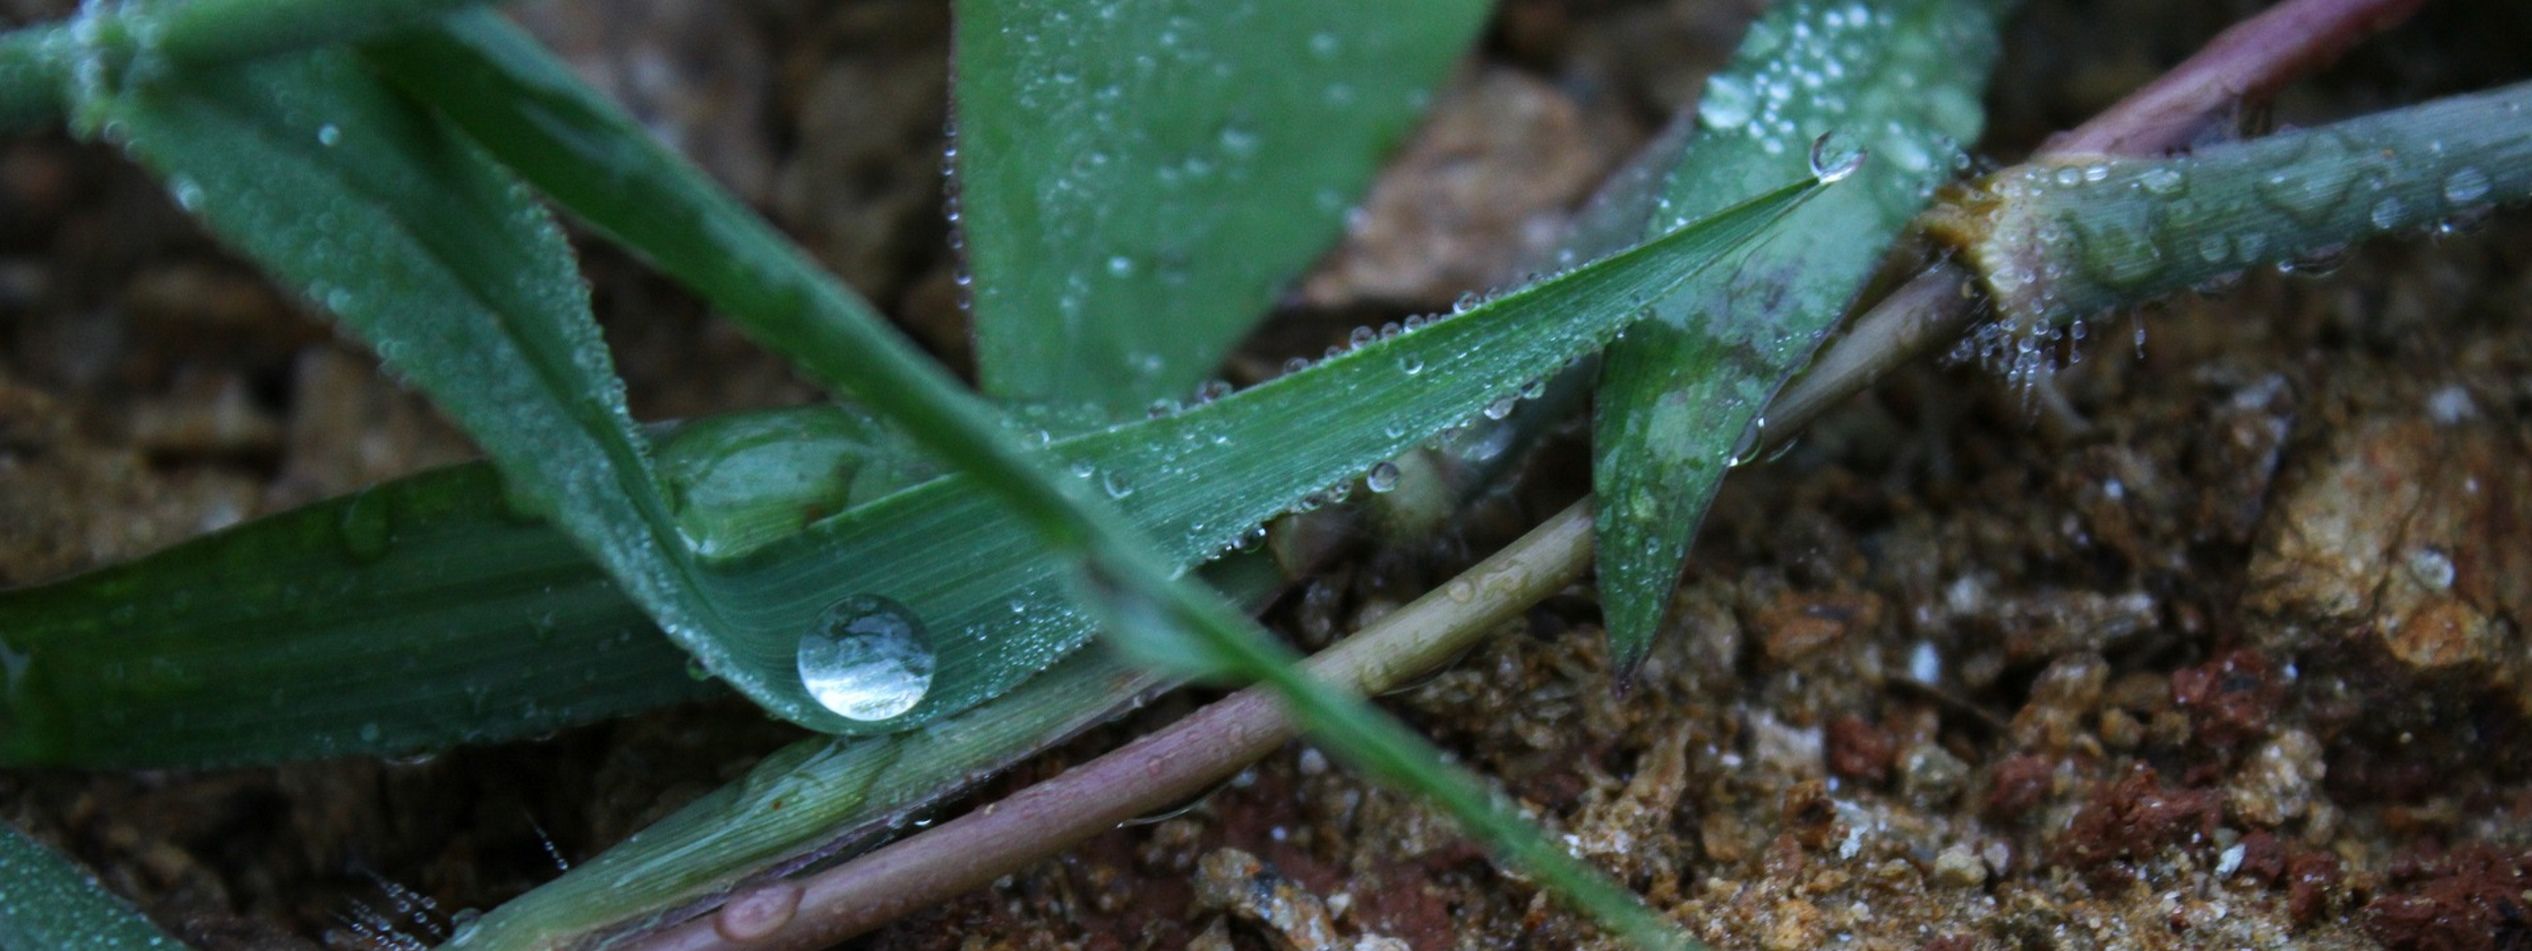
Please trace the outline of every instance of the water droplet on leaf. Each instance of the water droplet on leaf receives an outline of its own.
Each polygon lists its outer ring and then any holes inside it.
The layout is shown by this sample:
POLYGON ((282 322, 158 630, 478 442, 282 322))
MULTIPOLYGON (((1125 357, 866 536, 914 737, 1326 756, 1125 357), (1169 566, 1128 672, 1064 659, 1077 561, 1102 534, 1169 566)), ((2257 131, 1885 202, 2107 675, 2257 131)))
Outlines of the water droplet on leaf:
POLYGON ((889 598, 865 594, 849 596, 828 607, 800 638, 795 656, 803 686, 818 703, 840 716, 858 720, 881 720, 901 715, 921 702, 931 685, 937 660, 922 622, 910 609, 889 598))
POLYGON ((1834 131, 1822 135, 1813 141, 1809 154, 1809 168, 1814 177, 1823 184, 1834 183, 1848 178, 1863 166, 1869 156, 1869 152, 1834 131))
POLYGON ((1365 487, 1374 494, 1382 494, 1393 490, 1397 487, 1401 474, 1399 469, 1393 462, 1383 461, 1373 466, 1365 476, 1365 487))
POLYGON ((2484 198, 2489 194, 2491 187, 2489 178, 2477 168, 2463 166, 2449 174, 2443 182, 2442 193, 2447 201, 2458 206, 2467 206, 2484 198))

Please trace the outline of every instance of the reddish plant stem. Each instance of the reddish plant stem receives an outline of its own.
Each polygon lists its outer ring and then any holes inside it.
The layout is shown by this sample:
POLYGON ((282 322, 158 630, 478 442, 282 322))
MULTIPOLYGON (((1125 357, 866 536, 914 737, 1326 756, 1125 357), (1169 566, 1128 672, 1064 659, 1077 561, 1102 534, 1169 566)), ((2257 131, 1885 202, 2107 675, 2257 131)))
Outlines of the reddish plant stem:
MULTIPOLYGON (((744 895, 720 911, 647 937, 631 946, 646 951, 822 947, 980 886, 1038 859, 1204 791, 1293 738, 1297 731, 1272 691, 1251 687, 1047 781, 830 870, 744 895), (766 925, 766 908, 797 910, 779 925, 766 925)), ((1388 689, 1469 647, 1529 606, 1578 578, 1590 560, 1591 520, 1586 503, 1577 502, 1436 592, 1428 594, 1306 662, 1310 673, 1333 685, 1364 693, 1388 689)))
MULTIPOLYGON (((631 946, 647 951, 821 947, 975 888, 1159 807, 1191 797, 1294 737, 1294 727, 1270 693, 1251 687, 1093 761, 1007 798, 824 872, 737 898, 723 910, 647 937, 631 946), (765 909, 795 909, 776 925, 765 909)), ((2042 155, 2100 153, 2150 155, 2182 146, 2244 99, 2264 99, 2293 79, 2325 65, 2362 39, 2410 17, 2425 0, 2288 0, 2223 32, 2189 60, 2043 149, 2042 155)), ((1973 279, 1954 264, 1938 264, 1873 309, 1770 407, 1768 418, 1792 423, 1769 428, 1783 438, 1888 368, 1956 335, 1973 309, 1958 290, 1973 279)), ((1505 577, 1504 559, 1538 561, 1513 570, 1547 592, 1578 576, 1589 551, 1589 514, 1579 502, 1460 579, 1505 577)), ((1312 673, 1356 689, 1375 688, 1415 672, 1362 655, 1369 631, 1311 659, 1312 673)), ((1450 627, 1477 633, 1520 611, 1529 602, 1503 598, 1492 617, 1461 617, 1450 627)), ((1446 611, 1434 593, 1377 626, 1408 622, 1419 610, 1446 611)))
POLYGON ((2222 32, 2183 63, 2072 131, 2053 138, 2041 149, 2044 155, 2093 154, 2148 156, 2187 145, 2212 124, 2228 120, 2236 103, 2267 101, 2292 80, 2328 65, 2362 40, 2408 19, 2426 0, 2288 0, 2222 32))

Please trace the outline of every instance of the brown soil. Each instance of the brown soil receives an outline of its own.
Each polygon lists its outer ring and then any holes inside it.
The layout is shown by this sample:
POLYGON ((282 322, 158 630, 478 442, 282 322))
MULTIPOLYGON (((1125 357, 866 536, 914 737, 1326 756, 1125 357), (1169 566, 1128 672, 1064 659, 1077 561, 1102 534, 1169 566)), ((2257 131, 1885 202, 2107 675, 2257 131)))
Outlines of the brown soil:
MULTIPOLYGON (((1625 696, 1613 695, 1588 585, 1390 705, 1663 910, 1725 947, 2504 947, 2532 946, 2532 753, 2526 752, 2532 426, 2532 227, 2518 211, 2469 236, 2378 242, 2326 280, 2255 274, 2224 296, 2181 299, 2100 325, 2048 400, 1972 366, 1915 366, 1819 423, 1790 454, 1733 479, 1708 518, 1669 637, 1625 696)), ((40 582, 471 452, 461 437, 320 323, 190 228, 155 187, 108 152, 38 135, 0 142, 0 584, 40 582)), ((729 701, 410 763, 338 762, 213 772, 0 773, 0 816, 66 848, 182 937, 206 947, 363 947, 346 920, 409 889, 449 909, 490 906, 604 846, 736 772, 790 734, 729 701)), ((1179 818, 1121 830, 865 941, 869 948, 1561 947, 1599 942, 1584 923, 1454 835, 1447 821, 1295 744, 1179 818)), ((964 353, 937 207, 946 23, 934 0, 717 6, 624 0, 602 15, 544 3, 529 18, 954 364, 964 353)), ((1371 201, 1369 221, 1301 289, 1256 358, 1315 351, 1367 316, 1433 308, 1506 270, 1728 52, 1753 4, 1507 0, 1485 49, 1371 201)), ((1987 151, 2008 159, 2144 81, 2251 3, 2038 2, 2014 26, 1987 151)), ((656 418, 810 400, 814 391, 658 279, 593 243, 588 268, 640 416, 656 418)), ((2515 3, 2441 4, 2278 105, 2274 120, 2305 122, 2517 78, 2532 21, 2515 3)), ((1448 574, 1466 554, 1365 554, 1307 585, 1275 618, 1309 642, 1448 574)), ((1568 441, 1547 448, 1518 489, 1470 516, 1449 551, 1482 551, 1579 491, 1586 454, 1568 441)), ((1121 727, 1022 767, 1002 790, 1099 752, 1121 727)))

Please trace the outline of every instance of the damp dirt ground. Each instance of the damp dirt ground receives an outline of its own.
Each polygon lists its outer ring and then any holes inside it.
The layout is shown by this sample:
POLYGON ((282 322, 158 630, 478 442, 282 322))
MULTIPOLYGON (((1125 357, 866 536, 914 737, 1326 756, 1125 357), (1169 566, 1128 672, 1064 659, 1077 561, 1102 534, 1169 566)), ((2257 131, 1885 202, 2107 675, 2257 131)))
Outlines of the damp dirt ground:
MULTIPOLYGON (((1573 587, 1389 707, 1501 787, 1579 852, 1721 947, 1786 948, 2532 947, 2532 642, 2532 219, 2509 211, 2469 234, 2376 241, 2325 278, 2254 274, 2222 293, 2179 298, 2090 324, 2080 358, 2037 394, 1973 365, 1912 365, 1819 422, 1786 455, 1734 474, 1707 519, 1666 639, 1629 692, 1613 694, 1589 584, 1573 587)), ((189 226, 162 193, 109 152, 39 134, 0 141, 0 585, 34 584, 427 466, 470 458, 468 444, 357 349, 189 226)), ((726 779, 793 734, 728 700, 409 762, 338 761, 210 772, 0 772, 0 815, 81 859, 175 934, 206 948, 360 948, 379 944, 344 924, 404 887, 451 909, 496 905, 726 779)), ((527 6, 522 16, 955 366, 967 360, 939 207, 947 23, 937 2, 623 3, 527 6)), ((860 948, 1551 948, 1601 943, 1584 923, 1452 833, 1447 821, 1295 742, 1180 816, 1120 830, 864 939, 860 948)), ((1726 55, 1756 4, 1512 0, 1338 249, 1296 287, 1244 360, 1261 367, 1499 280, 1726 55)), ((2007 161, 2143 81, 2256 4, 2034 0, 2011 29, 1984 154, 2007 161)), ((813 400, 815 391, 656 277, 592 242, 587 269, 639 415, 655 419, 813 400)), ((2488 0, 2441 4, 2245 122, 2300 124, 2518 78, 2532 13, 2488 0)), ((1313 644, 1439 580, 1581 492, 1586 452, 1563 439, 1438 543, 1382 552, 1362 543, 1271 611, 1276 627, 1313 644)), ((1050 775, 1187 706, 1181 698, 1022 766, 987 793, 1050 775)), ((12 0, 0 17, 58 15, 57 4, 12 0)))

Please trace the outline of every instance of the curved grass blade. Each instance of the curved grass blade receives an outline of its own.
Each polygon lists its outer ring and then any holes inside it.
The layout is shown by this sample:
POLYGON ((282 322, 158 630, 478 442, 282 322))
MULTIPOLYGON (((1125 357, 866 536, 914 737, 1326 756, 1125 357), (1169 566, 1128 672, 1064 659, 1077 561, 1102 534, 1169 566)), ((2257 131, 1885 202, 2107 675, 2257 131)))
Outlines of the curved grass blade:
POLYGON ((186 946, 167 935, 72 862, 6 823, 0 823, 0 951, 39 951, 43 949, 76 948, 104 951, 138 951, 142 949, 180 949, 186 946))
POLYGON ((1482 0, 1441 0, 1389 6, 1370 16, 1353 0, 1144 0, 1099 4, 965 0, 956 4, 954 185, 972 290, 979 376, 986 393, 1016 401, 1100 407, 1109 418, 1140 414, 1152 401, 1185 398, 1268 308, 1272 295, 1330 244, 1383 154, 1412 127, 1432 91, 1478 33, 1491 7, 1482 0))
MULTIPOLYGON (((1148 458, 1162 498, 1204 495, 1206 468, 1184 464, 1210 447, 1238 446, 1237 435, 1255 435, 1248 458, 1260 466, 1290 452, 1335 455, 1354 445, 1396 435, 1334 434, 1321 446, 1265 438, 1294 429, 1294 412, 1326 413, 1322 400, 1339 393, 1343 404, 1386 402, 1423 372, 1433 372, 1433 387, 1483 385, 1479 379, 1452 380, 1456 367, 1522 343, 1504 329, 1592 322, 1574 314, 1563 320, 1518 305, 1554 302, 1561 284, 1578 284, 1620 296, 1647 299, 1663 285, 1639 283, 1646 275, 1629 273, 1665 260, 1664 251, 1702 229, 1692 228, 1612 260, 1608 266, 1585 269, 1403 337, 1372 345, 1318 367, 1188 413, 1069 440, 1060 449, 1079 458, 1115 460, 1115 468, 1084 471, 1127 501, 1139 496, 1133 464, 1148 458), (1504 319, 1507 314, 1542 318, 1531 322, 1504 319)), ((1179 651, 1216 670, 1264 678, 1291 697, 1303 720, 1325 741, 1388 780, 1436 797, 1476 834, 1617 930, 1648 946, 1673 946, 1683 940, 1624 891, 1546 841, 1536 830, 1480 791, 1472 779, 1446 766, 1413 735, 1360 700, 1293 671, 1290 659, 1247 620, 1210 599, 1153 603, 1135 598, 1136 585, 1111 583, 1088 604, 1149 606, 1121 615, 1172 629, 1146 638, 1181 641, 1179 651)), ((1810 191, 1795 185, 1716 217, 1744 237, 1791 207, 1810 191)), ((1161 538, 1192 540, 1199 552, 1218 544, 1200 521, 1161 538)), ((521 909, 516 920, 542 926, 565 919, 551 904, 521 909)), ((957 487, 953 477, 892 498, 873 509, 957 487)), ((1574 340, 1545 341, 1545 353, 1577 357, 1583 352, 1574 340)), ((675 834, 712 839, 733 833, 680 825, 675 834)), ((932 736, 954 731, 961 717, 906 736, 932 736)), ((1046 682, 1041 678, 996 703, 1008 703, 1046 682)), ((1399 446, 1375 448, 1366 459, 1386 458, 1399 446)), ((646 858, 662 851, 650 845, 627 855, 646 858)), ((1225 482, 1245 468, 1227 466, 1217 474, 1225 482)), ((705 816, 715 817, 729 807, 717 799, 705 816)), ((1066 663, 1078 665, 1106 655, 1089 653, 1066 663)), ((823 524, 800 537, 810 539, 829 527, 823 524)), ((1674 269, 1693 265, 1669 258, 1674 269)))
POLYGON ((888 838, 921 809, 961 793, 984 778, 1139 703, 1166 683, 1101 652, 1081 652, 1004 696, 918 730, 872 737, 825 737, 801 741, 769 755, 741 779, 702 797, 544 885, 490 911, 445 947, 515 951, 571 946, 607 934, 638 931, 762 878, 784 874, 805 865, 858 853, 888 838))
POLYGON ((635 431, 565 238, 531 193, 443 122, 389 91, 345 51, 326 51, 188 75, 184 83, 155 83, 99 100, 81 109, 167 182, 179 202, 272 273, 332 311, 487 449, 514 497, 573 537, 651 618, 711 670, 754 696, 781 698, 778 709, 814 708, 789 663, 770 678, 765 668, 731 665, 717 647, 724 606, 705 584, 640 435, 635 431))
MULTIPOLYGON (((688 660, 567 536, 516 506, 489 465, 467 464, 386 483, 355 494, 235 527, 147 557, 50 585, 0 593, 0 655, 11 675, 0 699, 0 763, 88 766, 205 766, 348 754, 389 755, 520 736, 719 692, 688 674, 688 660)), ((661 439, 658 462, 684 531, 705 551, 743 551, 796 530, 810 518, 885 494, 921 476, 895 441, 866 418, 836 407, 738 414, 679 426, 661 439)))
POLYGON ((634 126, 516 31, 483 16, 459 15, 438 29, 370 47, 382 74, 437 108, 565 205, 643 253, 832 385, 850 387, 962 472, 848 513, 739 559, 711 561, 706 572, 726 609, 709 647, 757 682, 724 675, 780 715, 826 731, 881 732, 914 726, 998 695, 1077 648, 1092 630, 1060 584, 1081 559, 1127 560, 1134 535, 1158 540, 1164 562, 1181 569, 1222 551, 1258 522, 1478 413, 1601 344, 1640 307, 1800 199, 1808 186, 1784 188, 1639 248, 1292 376, 1177 415, 1077 437, 1052 447, 1050 460, 1002 458, 1001 440, 973 437, 974 413, 952 387, 935 400, 938 372, 912 355, 861 305, 773 231, 634 126), (802 697, 796 674, 796 644, 825 607, 851 595, 881 595, 904 604, 928 627, 938 661, 928 694, 898 718, 847 722, 802 697), (1079 478, 1060 488, 1033 484, 1049 462, 1068 465, 1079 478), (1082 513, 1114 507, 1125 519, 1111 523, 1082 513))
POLYGON ((1656 234, 1750 190, 1839 157, 1810 154, 1817 136, 1830 151, 1864 148, 1871 156, 1848 180, 1657 304, 1657 319, 1631 327, 1604 357, 1594 426, 1599 582, 1614 657, 1621 672, 1641 662, 1658 630, 1697 525, 1726 471, 1755 449, 1770 396, 1803 363, 1866 281, 1890 242, 1955 170, 1962 143, 1974 141, 1982 124, 1979 96, 1998 48, 1999 0, 1787 0, 1755 22, 1731 66, 1708 81, 1685 152, 1670 171, 1647 228, 1656 234))

